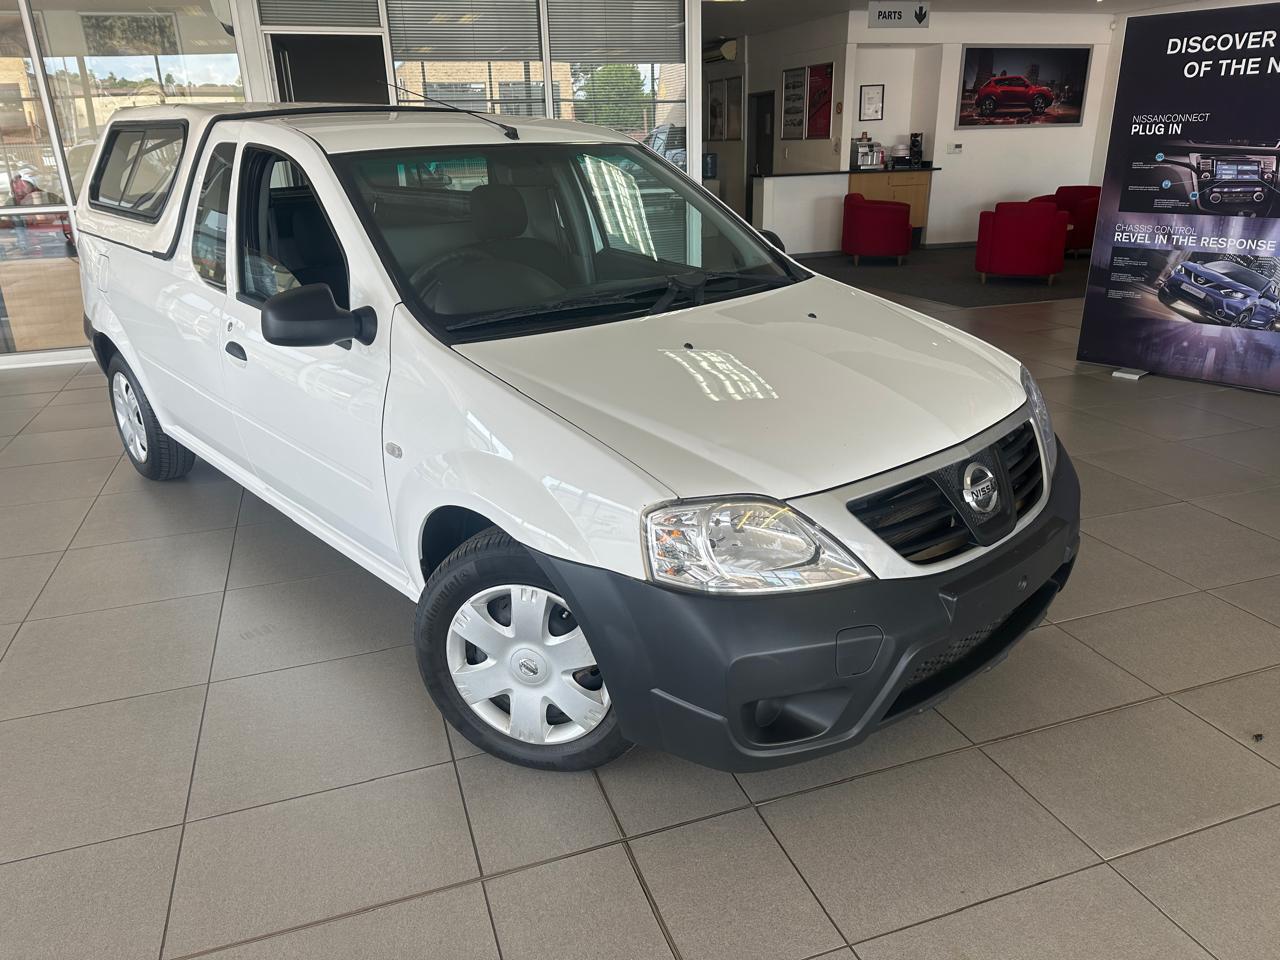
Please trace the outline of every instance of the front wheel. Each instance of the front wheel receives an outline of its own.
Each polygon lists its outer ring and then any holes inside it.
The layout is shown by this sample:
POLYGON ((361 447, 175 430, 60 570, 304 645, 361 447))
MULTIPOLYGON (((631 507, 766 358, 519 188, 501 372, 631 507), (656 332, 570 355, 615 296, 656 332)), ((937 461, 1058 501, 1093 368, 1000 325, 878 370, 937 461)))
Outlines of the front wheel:
POLYGON ((1242 311, 1231 324, 1238 327, 1245 327, 1251 324, 1254 312, 1254 308, 1250 307, 1242 311))
POLYGON ((1045 97, 1037 95, 1031 100, 1031 109, 1033 114, 1040 115, 1045 113, 1049 104, 1045 97))
POLYGON ((127 456, 137 472, 148 479, 159 481, 178 479, 190 472, 195 462, 195 455, 163 431, 145 394, 142 390, 132 370, 120 355, 116 354, 109 363, 107 373, 110 389, 110 396, 118 432, 127 456))
POLYGON ((415 630, 415 644, 420 672, 431 696, 447 720, 474 744, 499 758, 528 767, 564 771, 594 768, 621 755, 630 745, 621 734, 608 691, 588 639, 569 606, 523 547, 493 528, 476 535, 454 551, 431 576, 419 602, 415 630))

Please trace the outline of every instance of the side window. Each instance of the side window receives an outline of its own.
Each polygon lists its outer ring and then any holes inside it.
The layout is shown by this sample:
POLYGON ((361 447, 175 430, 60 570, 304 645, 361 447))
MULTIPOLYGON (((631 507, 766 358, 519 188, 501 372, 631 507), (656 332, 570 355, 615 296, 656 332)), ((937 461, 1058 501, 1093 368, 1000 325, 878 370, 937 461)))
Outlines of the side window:
POLYGON ((349 305, 349 283, 344 253, 305 172, 286 156, 259 149, 245 149, 241 164, 238 251, 241 293, 253 300, 264 300, 280 292, 301 285, 323 283, 329 286, 337 303, 344 308, 349 305))
POLYGON ((179 124, 157 124, 153 126, 118 128, 112 130, 90 190, 90 199, 95 204, 126 215, 149 220, 156 220, 163 211, 172 189, 185 144, 186 127, 179 124))
POLYGON ((232 171, 235 153, 235 143, 222 143, 215 147, 209 157, 201 187, 195 217, 192 242, 192 259, 197 274, 212 285, 225 289, 227 224, 232 171))

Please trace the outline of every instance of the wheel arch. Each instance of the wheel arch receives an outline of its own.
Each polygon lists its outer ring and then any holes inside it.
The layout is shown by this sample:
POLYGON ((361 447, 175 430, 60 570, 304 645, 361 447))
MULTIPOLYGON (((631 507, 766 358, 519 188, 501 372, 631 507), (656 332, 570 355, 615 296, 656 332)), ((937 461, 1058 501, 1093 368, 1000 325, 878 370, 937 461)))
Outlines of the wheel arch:
POLYGON ((451 504, 436 507, 426 518, 420 531, 418 548, 419 562, 424 582, 456 548, 478 533, 492 527, 503 529, 487 516, 469 508, 451 504))

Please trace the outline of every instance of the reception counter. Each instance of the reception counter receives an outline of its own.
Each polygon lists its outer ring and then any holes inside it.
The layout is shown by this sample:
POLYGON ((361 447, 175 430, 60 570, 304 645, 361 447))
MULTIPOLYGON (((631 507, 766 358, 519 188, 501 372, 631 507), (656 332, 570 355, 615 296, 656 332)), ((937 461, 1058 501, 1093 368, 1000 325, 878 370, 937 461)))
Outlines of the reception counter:
POLYGON ((791 254, 827 253, 840 250, 843 198, 847 193, 858 192, 869 199, 901 201, 910 204, 912 228, 922 229, 927 221, 932 174, 941 168, 928 166, 917 169, 836 171, 752 177, 754 227, 776 231, 791 254))

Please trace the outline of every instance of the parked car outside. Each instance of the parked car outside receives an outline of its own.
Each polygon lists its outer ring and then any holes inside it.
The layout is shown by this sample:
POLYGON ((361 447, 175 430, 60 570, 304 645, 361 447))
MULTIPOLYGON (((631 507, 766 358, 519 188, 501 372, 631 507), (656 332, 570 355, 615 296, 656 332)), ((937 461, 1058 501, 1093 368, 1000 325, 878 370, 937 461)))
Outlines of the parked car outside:
POLYGON ((1033 82, 1022 76, 1000 76, 990 78, 975 92, 974 102, 979 115, 989 117, 1010 109, 1027 110, 1036 115, 1044 114, 1055 99, 1051 88, 1033 82))
POLYGON ((1234 326, 1271 330, 1280 329, 1280 299, 1276 282, 1243 265, 1223 259, 1200 264, 1189 260, 1178 265, 1160 287, 1157 298, 1166 305, 1184 304, 1191 307, 1201 321, 1234 326))
POLYGON ((934 704, 962 681, 998 661, 1041 619, 1071 573, 1079 545, 1079 485, 1035 381, 1015 359, 955 328, 808 271, 681 172, 624 136, 575 122, 490 116, 434 107, 366 108, 243 104, 123 109, 112 116, 77 208, 87 335, 104 370, 124 451, 141 476, 164 481, 187 474, 198 455, 418 604, 414 638, 421 677, 444 717, 476 745, 508 761, 557 771, 593 768, 640 742, 724 770, 759 770, 836 751, 934 704))

